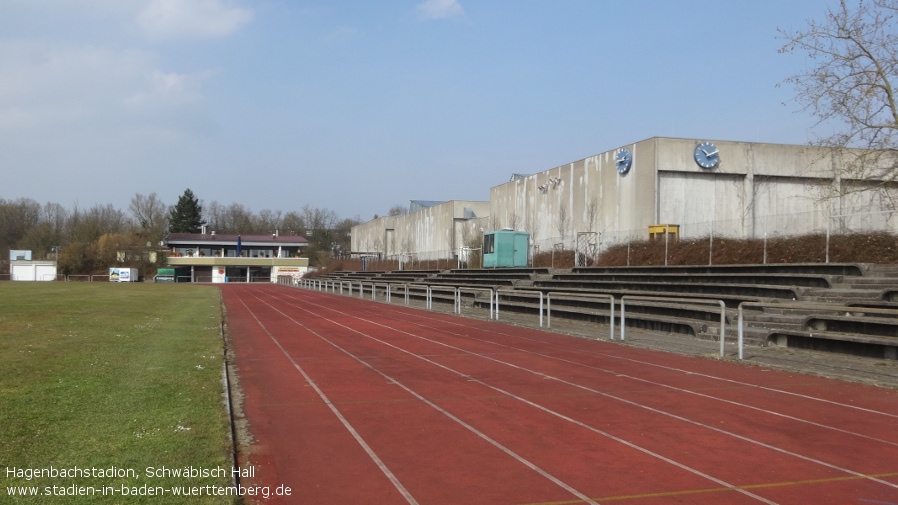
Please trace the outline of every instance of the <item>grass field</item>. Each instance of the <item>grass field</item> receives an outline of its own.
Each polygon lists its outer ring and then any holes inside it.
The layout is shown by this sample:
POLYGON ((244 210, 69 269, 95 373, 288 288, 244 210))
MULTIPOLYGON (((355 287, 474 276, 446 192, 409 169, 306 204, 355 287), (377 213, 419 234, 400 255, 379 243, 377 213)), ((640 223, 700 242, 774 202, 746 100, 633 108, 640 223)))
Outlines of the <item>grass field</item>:
POLYGON ((220 496, 231 482, 228 418, 223 405, 221 318, 218 289, 200 286, 97 283, 1 282, 0 291, 0 503, 70 504, 77 503, 164 503, 213 504, 238 503, 233 496, 220 496), (175 497, 178 492, 193 492, 193 497, 175 497), (36 493, 30 497, 17 496, 22 493, 36 493))

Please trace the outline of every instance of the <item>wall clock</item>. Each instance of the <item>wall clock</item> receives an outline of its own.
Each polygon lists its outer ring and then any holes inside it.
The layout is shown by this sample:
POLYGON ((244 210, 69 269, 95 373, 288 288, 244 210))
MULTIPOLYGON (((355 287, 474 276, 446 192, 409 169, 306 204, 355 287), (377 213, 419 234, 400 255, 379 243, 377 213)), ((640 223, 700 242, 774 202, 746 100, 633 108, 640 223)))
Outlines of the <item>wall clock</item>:
POLYGON ((628 172, 632 165, 632 152, 628 149, 619 149, 615 157, 615 162, 617 169, 620 174, 624 174, 628 172))
POLYGON ((695 147, 694 154, 695 161, 701 168, 710 169, 717 167, 720 162, 720 158, 719 151, 713 143, 707 142, 702 142, 695 147))

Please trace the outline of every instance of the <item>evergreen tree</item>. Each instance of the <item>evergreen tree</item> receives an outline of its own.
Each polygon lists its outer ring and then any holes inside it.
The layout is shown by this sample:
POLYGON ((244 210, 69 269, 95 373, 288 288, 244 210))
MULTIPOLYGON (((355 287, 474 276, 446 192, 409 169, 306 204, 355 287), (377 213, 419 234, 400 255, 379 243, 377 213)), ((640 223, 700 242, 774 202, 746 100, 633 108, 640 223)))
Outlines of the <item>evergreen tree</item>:
POLYGON ((174 233, 199 233, 205 222, 202 218, 202 207, 197 198, 188 187, 183 195, 179 197, 177 204, 171 210, 169 220, 169 232, 174 233))

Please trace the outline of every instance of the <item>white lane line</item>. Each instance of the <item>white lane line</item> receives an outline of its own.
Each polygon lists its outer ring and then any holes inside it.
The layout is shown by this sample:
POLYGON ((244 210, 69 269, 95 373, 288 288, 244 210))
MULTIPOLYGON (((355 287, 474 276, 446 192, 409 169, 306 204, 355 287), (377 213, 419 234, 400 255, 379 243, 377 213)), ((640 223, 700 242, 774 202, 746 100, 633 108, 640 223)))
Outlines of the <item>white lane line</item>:
MULTIPOLYGON (((776 503, 737 486, 655 452, 580 421, 567 416, 495 386, 422 356, 418 355, 353 328, 293 304, 293 308, 301 310, 315 316, 408 355, 477 383, 508 397, 522 402, 530 406, 595 433, 693 474, 706 479, 730 490, 740 493, 764 503, 771 505, 776 505, 776 503)), ((268 305, 288 319, 305 328, 305 326, 272 305, 268 305)), ((328 309, 382 327, 390 328, 383 325, 332 309, 328 309)), ((409 334, 410 336, 433 342, 427 338, 409 334)), ((548 379, 559 379, 532 371, 548 379)), ((474 353, 456 348, 467 354, 481 356, 474 353)), ((395 330, 401 333, 408 333, 401 330, 395 330)), ((504 363, 497 360, 492 360, 500 363, 504 363)), ((337 344, 331 344, 338 348, 337 344)))
MULTIPOLYGON (((898 489, 898 485, 863 473, 852 470, 766 443, 732 432, 683 417, 676 414, 658 409, 629 400, 537 371, 489 356, 470 351, 380 323, 324 306, 317 305, 328 310, 358 319, 362 321, 445 347, 472 355, 542 377, 557 381, 564 384, 627 404, 698 426, 753 444, 800 459, 842 472, 898 489)), ((379 342, 414 356, 414 354, 383 341, 378 340, 379 342)), ((333 323, 364 335, 369 338, 374 338, 339 323, 333 323)), ((443 366, 422 357, 418 357, 439 366, 443 366)))
MULTIPOLYGON (((486 343, 507 349, 565 363, 574 365, 624 378, 673 390, 729 404, 825 429, 844 434, 884 444, 898 447, 898 443, 873 436, 867 435, 801 418, 759 407, 696 391, 619 372, 619 371, 607 369, 560 357, 528 350, 501 343, 496 341, 477 339, 477 342, 486 343)), ((430 329, 451 335, 456 337, 470 340, 473 337, 412 321, 407 322, 421 328, 430 329)))
POLYGON ((274 335, 269 331, 250 308, 246 304, 241 298, 240 301, 262 329, 281 351, 293 366, 316 392, 325 404, 340 421, 347 430, 360 445, 381 471, 406 500, 409 504, 418 505, 418 503, 410 493, 349 422, 329 399, 326 395, 290 355, 284 348, 274 335))
MULTIPOLYGON (((427 405, 444 415, 511 457, 528 468, 552 482, 584 502, 595 505, 600 505, 584 494, 575 489, 502 444, 446 410, 432 402, 394 378, 378 369, 369 363, 281 311, 268 302, 257 297, 261 301, 290 321, 357 361, 371 370, 379 374, 392 384, 396 385, 427 405)), ((359 334, 358 330, 343 325, 319 315, 316 315, 325 320, 359 334)))
MULTIPOLYGON (((758 389, 770 392, 798 397, 804 399, 838 406, 844 408, 875 414, 898 419, 898 414, 891 413, 844 403, 836 401, 804 394, 718 376, 686 370, 632 358, 622 357, 617 355, 578 348, 577 351, 652 367, 660 368, 705 378, 758 389)), ((455 326, 508 337, 551 346, 570 352, 572 350, 556 343, 543 340, 525 337, 491 329, 452 321, 444 321, 455 326)), ((408 312, 398 310, 391 306, 392 312, 413 317, 427 321, 427 317, 408 312)))

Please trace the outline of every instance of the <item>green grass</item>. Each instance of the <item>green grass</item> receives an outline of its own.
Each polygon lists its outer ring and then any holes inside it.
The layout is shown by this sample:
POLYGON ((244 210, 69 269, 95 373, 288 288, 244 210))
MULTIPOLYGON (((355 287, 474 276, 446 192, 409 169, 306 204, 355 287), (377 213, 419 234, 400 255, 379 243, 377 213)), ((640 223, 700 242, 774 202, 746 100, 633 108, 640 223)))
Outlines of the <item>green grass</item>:
POLYGON ((221 319, 218 289, 200 286, 96 283, 49 283, 1 282, 0 287, 0 503, 216 503, 235 503, 232 497, 121 496, 122 487, 229 486, 231 477, 146 477, 146 467, 192 468, 209 471, 230 468, 228 419, 223 404, 221 319), (100 476, 21 478, 17 472, 104 469, 112 467, 135 475, 104 477, 100 476), (94 496, 40 496, 25 498, 10 496, 10 487, 35 487, 43 494, 55 485, 76 492, 75 485, 95 488, 94 496), (100 495, 105 486, 111 486, 115 494, 100 495))

